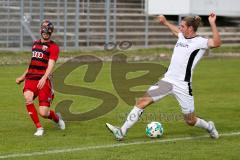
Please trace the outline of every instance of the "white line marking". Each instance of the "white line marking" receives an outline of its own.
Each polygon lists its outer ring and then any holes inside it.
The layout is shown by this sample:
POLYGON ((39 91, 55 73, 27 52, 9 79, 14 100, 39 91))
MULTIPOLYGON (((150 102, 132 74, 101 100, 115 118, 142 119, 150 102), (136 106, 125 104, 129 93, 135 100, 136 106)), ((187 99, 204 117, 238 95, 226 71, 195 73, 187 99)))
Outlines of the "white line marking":
MULTIPOLYGON (((176 141, 192 140, 196 139, 209 137, 209 135, 202 135, 204 136, 190 137, 183 137, 167 139, 162 139, 146 141, 141 141, 126 143, 121 143, 105 145, 93 146, 86 147, 72 148, 66 149, 62 149, 47 151, 23 153, 10 154, 4 155, 0 155, 0 159, 12 158, 23 157, 31 157, 40 155, 44 155, 60 153, 74 152, 81 151, 99 149, 104 149, 109 148, 126 146, 135 145, 145 144, 162 143, 176 141)), ((231 136, 235 136, 240 135, 240 132, 233 132, 229 133, 225 133, 219 135, 222 137, 231 136)))

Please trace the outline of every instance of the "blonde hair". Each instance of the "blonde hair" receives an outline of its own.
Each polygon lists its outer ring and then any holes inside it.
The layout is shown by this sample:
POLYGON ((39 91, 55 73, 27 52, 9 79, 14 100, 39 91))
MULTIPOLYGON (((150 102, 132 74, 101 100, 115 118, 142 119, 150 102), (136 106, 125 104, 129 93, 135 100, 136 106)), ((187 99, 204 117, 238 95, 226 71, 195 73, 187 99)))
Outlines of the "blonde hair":
POLYGON ((185 21, 187 26, 192 26, 195 32, 196 32, 201 22, 201 17, 199 16, 188 16, 184 18, 183 17, 183 21, 185 21))

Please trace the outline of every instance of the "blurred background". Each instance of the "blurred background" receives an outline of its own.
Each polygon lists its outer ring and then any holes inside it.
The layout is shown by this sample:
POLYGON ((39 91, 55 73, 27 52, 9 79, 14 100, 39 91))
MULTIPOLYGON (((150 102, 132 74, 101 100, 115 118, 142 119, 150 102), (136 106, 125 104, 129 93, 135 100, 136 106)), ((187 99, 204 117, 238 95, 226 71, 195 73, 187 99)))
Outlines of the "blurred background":
POLYGON ((164 14, 172 23, 177 24, 181 18, 186 15, 201 15, 204 21, 198 31, 200 35, 208 37, 212 34, 208 23, 207 16, 211 11, 215 11, 218 16, 217 24, 222 37, 223 45, 228 46, 240 45, 240 8, 240 1, 234 0, 203 0, 199 2, 194 0, 183 0, 179 1, 169 0, 0 0, 0 50, 25 51, 31 49, 31 45, 33 40, 40 38, 39 32, 40 24, 43 19, 48 19, 53 22, 55 29, 53 36, 53 40, 57 42, 63 51, 80 50, 102 50, 104 45, 110 42, 119 43, 123 41, 128 41, 132 42, 134 48, 168 47, 172 47, 176 41, 168 29, 158 23, 154 18, 157 14, 164 14))

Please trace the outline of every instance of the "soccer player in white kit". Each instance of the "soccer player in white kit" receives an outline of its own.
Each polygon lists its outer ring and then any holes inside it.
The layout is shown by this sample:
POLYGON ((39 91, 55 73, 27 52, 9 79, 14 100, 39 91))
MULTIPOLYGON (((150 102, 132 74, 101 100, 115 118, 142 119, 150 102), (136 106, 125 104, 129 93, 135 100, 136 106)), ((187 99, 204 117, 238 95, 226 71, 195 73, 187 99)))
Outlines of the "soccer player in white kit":
POLYGON ((170 94, 174 95, 181 107, 185 122, 190 126, 194 126, 205 129, 209 132, 211 138, 217 139, 219 136, 214 124, 212 121, 206 121, 196 116, 194 110, 194 99, 192 95, 192 91, 191 87, 192 77, 193 71, 197 63, 205 53, 206 49, 219 47, 221 45, 221 41, 219 33, 217 29, 216 22, 216 15, 213 13, 211 13, 208 18, 211 27, 212 33, 212 38, 209 39, 198 36, 196 32, 201 20, 200 16, 188 16, 183 19, 180 24, 179 28, 168 21, 165 16, 161 15, 157 18, 159 22, 167 27, 174 35, 178 37, 178 40, 175 46, 169 67, 163 78, 157 83, 149 88, 145 95, 137 100, 136 104, 131 111, 128 116, 124 124, 119 128, 108 123, 106 123, 107 128, 113 133, 117 140, 122 140, 126 134, 129 128, 131 128, 138 120, 146 107, 155 102, 170 94))

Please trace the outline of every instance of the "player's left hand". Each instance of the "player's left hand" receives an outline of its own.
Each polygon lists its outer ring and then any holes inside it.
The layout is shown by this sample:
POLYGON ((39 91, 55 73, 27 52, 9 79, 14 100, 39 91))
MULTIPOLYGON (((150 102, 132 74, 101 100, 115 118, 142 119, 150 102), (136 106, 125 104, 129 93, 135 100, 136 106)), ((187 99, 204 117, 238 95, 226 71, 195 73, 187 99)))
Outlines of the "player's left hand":
POLYGON ((38 89, 42 89, 46 82, 46 78, 44 77, 42 77, 39 81, 37 87, 38 89))
POLYGON ((210 24, 213 23, 215 23, 216 19, 216 14, 215 13, 211 13, 208 18, 210 24))

